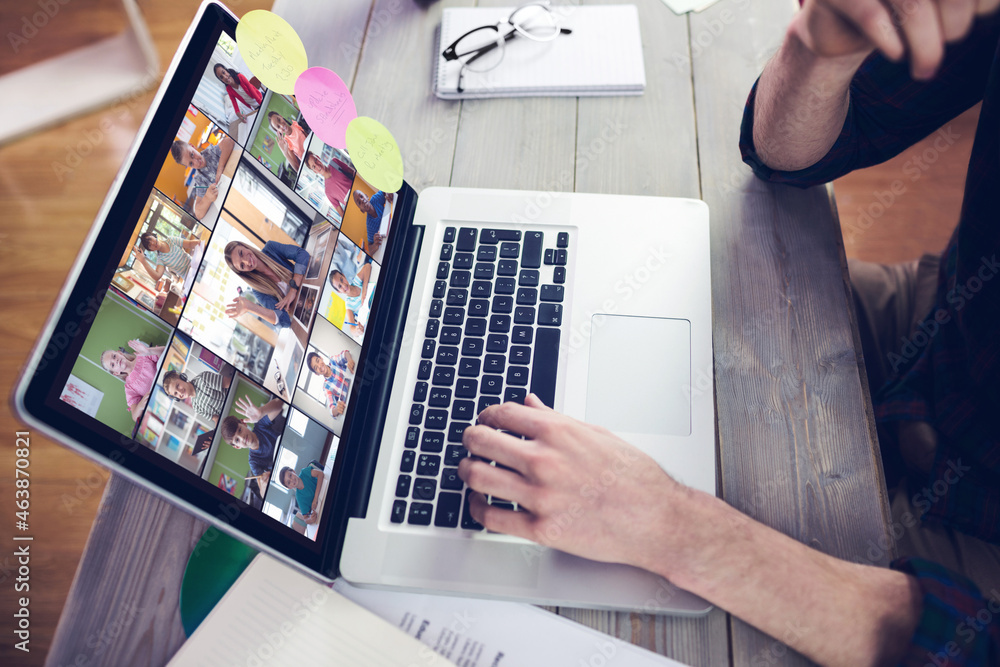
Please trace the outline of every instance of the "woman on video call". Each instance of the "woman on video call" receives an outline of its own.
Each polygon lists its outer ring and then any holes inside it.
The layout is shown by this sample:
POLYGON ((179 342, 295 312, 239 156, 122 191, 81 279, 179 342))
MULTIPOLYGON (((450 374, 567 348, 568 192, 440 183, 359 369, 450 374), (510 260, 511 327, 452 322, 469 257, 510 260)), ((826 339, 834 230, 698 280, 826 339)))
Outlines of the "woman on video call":
POLYGON ((226 264, 249 285, 257 304, 242 296, 238 297, 226 307, 227 315, 234 318, 246 312, 252 312, 271 324, 281 328, 289 327, 291 322, 288 312, 294 305, 310 259, 309 253, 297 245, 268 241, 260 251, 242 242, 231 241, 224 250, 226 264))
POLYGON ((157 364, 165 348, 161 346, 150 347, 138 339, 129 341, 128 345, 134 352, 125 352, 123 347, 116 350, 107 350, 101 354, 101 366, 109 373, 123 380, 127 407, 134 422, 142 413, 156 378, 157 364))
POLYGON ((242 123, 259 108, 263 97, 260 91, 243 75, 231 68, 227 68, 219 62, 213 69, 215 75, 226 87, 226 91, 233 105, 235 111, 239 119, 238 123, 242 123), (244 113, 239 109, 241 104, 249 110, 244 113))

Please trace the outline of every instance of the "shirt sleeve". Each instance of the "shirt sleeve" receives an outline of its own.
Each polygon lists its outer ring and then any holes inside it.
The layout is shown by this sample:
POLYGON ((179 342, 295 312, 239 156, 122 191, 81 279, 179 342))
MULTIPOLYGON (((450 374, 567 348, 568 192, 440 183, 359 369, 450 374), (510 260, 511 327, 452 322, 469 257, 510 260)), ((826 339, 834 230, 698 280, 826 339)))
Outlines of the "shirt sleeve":
POLYGON ((899 664, 903 667, 923 667, 928 664, 956 667, 1000 664, 1000 592, 992 591, 990 599, 983 595, 971 581, 937 564, 917 558, 899 558, 892 563, 891 567, 917 578, 923 594, 923 607, 918 625, 905 655, 899 664))
POLYGON ((287 263, 290 262, 294 263, 294 268, 293 273, 298 274, 305 274, 310 259, 310 255, 306 250, 295 244, 284 244, 269 240, 261 251, 270 256, 276 256, 287 263))
POLYGON ((288 328, 291 324, 290 317, 286 311, 277 309, 276 305, 279 300, 269 294, 263 293, 255 289, 250 289, 258 303, 263 307, 275 313, 277 320, 276 326, 280 328, 288 328))
POLYGON ((343 370, 346 370, 348 363, 348 352, 349 351, 345 350, 335 357, 330 358, 331 364, 335 365, 343 370))
MULTIPOLYGON (((944 124, 982 99, 1000 32, 998 14, 977 22, 968 38, 947 48, 943 64, 937 76, 929 82, 914 82, 909 75, 907 62, 892 63, 877 53, 864 62, 851 83, 849 108, 840 134, 828 153, 814 165, 798 171, 779 171, 769 168, 757 154, 752 133, 757 82, 753 86, 747 101, 741 127, 740 147, 744 162, 751 166, 757 176, 767 181, 805 187, 828 182, 853 170, 884 162, 936 130, 949 147, 957 137, 944 124)), ((908 167, 921 174, 918 164, 904 165, 904 178, 908 167)))
POLYGON ((384 212, 385 198, 385 193, 382 191, 376 191, 369 200, 370 203, 376 212, 376 217, 381 218, 384 212))

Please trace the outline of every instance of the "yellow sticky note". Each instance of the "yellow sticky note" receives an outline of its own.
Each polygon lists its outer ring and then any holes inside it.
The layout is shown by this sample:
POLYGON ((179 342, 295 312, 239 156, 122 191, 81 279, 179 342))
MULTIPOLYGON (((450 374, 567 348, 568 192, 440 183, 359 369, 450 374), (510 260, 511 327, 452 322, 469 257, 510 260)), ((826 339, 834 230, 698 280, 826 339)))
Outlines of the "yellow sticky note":
POLYGON ((398 145, 390 132, 383 125, 371 118, 360 116, 351 121, 347 126, 346 137, 347 150, 358 173, 372 186, 387 193, 397 192, 403 184, 403 161, 398 145))
POLYGON ((308 66, 306 53, 301 40, 293 28, 281 17, 269 11, 263 10, 254 10, 247 13, 237 24, 236 35, 237 45, 251 72, 260 80, 263 85, 281 94, 293 95, 296 80, 308 66))

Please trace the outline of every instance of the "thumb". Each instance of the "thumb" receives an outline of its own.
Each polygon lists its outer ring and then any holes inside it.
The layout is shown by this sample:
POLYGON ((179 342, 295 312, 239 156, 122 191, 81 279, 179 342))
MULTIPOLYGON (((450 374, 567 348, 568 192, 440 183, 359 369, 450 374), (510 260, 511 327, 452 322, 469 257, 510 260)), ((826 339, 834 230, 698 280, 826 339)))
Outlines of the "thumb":
POLYGON ((526 397, 524 402, 524 406, 551 411, 552 409, 543 403, 539 397, 533 393, 529 393, 526 397))

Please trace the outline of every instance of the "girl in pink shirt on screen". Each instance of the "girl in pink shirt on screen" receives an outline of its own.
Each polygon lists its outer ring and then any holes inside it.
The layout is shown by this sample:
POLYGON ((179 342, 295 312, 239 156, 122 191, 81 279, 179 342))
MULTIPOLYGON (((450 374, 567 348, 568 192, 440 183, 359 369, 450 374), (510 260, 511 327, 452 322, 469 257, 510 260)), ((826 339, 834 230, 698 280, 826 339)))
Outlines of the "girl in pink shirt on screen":
POLYGON ((127 343, 134 353, 125 352, 123 348, 105 351, 101 356, 102 367, 111 374, 123 380, 127 406, 134 422, 138 418, 144 409, 156 378, 158 362, 164 351, 164 346, 150 347, 136 339, 127 343))

